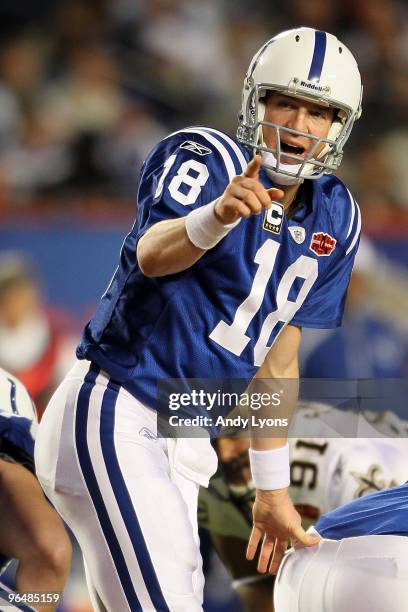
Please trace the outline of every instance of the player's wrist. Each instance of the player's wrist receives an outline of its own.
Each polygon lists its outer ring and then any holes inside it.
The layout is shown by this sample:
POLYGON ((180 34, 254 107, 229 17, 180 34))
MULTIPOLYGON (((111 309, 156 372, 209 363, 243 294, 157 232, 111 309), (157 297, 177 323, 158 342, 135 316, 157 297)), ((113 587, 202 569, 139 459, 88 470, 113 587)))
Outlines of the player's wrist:
POLYGON ((224 197, 220 197, 215 201, 214 206, 214 214, 217 220, 224 226, 228 225, 237 224, 241 219, 241 217, 237 211, 229 209, 230 210, 226 210, 224 205, 222 201, 224 197))
POLYGON ((283 447, 271 450, 259 450, 249 449, 250 464, 253 482, 257 490, 267 491, 274 491, 289 488, 290 480, 289 446, 287 442, 283 447))
POLYGON ((276 502, 279 506, 281 502, 284 499, 290 498, 289 493, 289 487, 279 489, 271 490, 256 489, 256 497, 258 501, 270 504, 272 502, 276 502))
POLYGON ((219 242, 239 223, 240 219, 230 224, 225 224, 220 221, 215 212, 215 207, 218 199, 210 203, 192 211, 186 216, 185 225, 186 232, 190 242, 200 249, 207 250, 213 248, 219 242))

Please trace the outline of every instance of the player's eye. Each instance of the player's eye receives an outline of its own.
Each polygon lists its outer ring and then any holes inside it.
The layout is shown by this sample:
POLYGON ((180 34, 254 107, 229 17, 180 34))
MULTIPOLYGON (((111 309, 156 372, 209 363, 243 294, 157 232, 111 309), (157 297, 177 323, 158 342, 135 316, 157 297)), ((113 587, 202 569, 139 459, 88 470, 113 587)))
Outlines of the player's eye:
POLYGON ((328 113, 324 110, 312 110, 314 111, 310 111, 310 115, 314 118, 316 119, 320 119, 324 120, 324 119, 328 118, 328 113))
POLYGON ((293 108, 294 106, 295 105, 291 102, 287 100, 282 100, 284 99, 280 100, 279 100, 277 105, 278 105, 279 108, 293 108))

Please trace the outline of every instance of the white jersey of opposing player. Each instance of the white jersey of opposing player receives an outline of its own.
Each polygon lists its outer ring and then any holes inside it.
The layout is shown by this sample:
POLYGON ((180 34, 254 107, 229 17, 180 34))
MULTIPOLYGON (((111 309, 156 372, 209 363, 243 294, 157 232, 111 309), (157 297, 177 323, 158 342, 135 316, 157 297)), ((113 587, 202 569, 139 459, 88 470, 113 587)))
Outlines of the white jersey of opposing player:
POLYGON ((356 420, 355 429, 361 437, 350 438, 338 437, 339 425, 345 418, 345 412, 322 404, 309 404, 297 412, 292 430, 302 432, 302 437, 289 438, 291 462, 291 497, 295 505, 299 506, 303 515, 315 520, 321 515, 355 498, 386 488, 399 485, 408 480, 408 424, 389 412, 354 415, 356 420))
POLYGON ((19 380, 4 369, 0 368, 0 415, 5 416, 19 416, 27 418, 34 421, 38 421, 34 404, 28 392, 23 384, 19 380))

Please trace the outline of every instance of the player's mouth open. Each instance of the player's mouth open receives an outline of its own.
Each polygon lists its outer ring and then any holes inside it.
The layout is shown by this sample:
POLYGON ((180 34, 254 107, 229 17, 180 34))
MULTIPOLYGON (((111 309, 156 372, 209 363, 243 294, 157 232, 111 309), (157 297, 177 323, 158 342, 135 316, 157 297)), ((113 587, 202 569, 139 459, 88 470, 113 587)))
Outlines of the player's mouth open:
POLYGON ((305 148, 301 146, 297 146, 286 143, 282 141, 281 142, 281 151, 283 152, 290 153, 295 155, 302 156, 305 152, 305 148))

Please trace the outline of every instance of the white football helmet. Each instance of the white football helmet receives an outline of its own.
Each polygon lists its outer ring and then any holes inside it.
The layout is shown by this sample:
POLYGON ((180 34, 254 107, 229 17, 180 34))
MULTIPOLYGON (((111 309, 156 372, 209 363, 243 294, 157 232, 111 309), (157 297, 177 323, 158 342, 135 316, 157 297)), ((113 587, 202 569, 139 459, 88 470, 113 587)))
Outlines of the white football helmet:
POLYGON ((362 84, 357 64, 352 54, 334 35, 310 28, 299 28, 280 33, 265 44, 252 59, 244 81, 241 112, 239 117, 238 140, 263 156, 263 165, 272 179, 282 184, 301 182, 305 178, 318 178, 324 173, 330 173, 339 167, 343 154, 343 147, 350 135, 354 122, 361 114, 362 84), (265 107, 263 100, 269 90, 336 109, 334 120, 326 139, 264 121, 265 107), (281 160, 281 133, 311 137, 315 142, 305 157, 285 151, 284 156, 296 160, 297 164, 284 164, 281 160), (267 148, 261 128, 265 125, 274 128, 276 135, 276 149, 267 148), (314 154, 321 143, 326 143, 316 159, 314 154))

